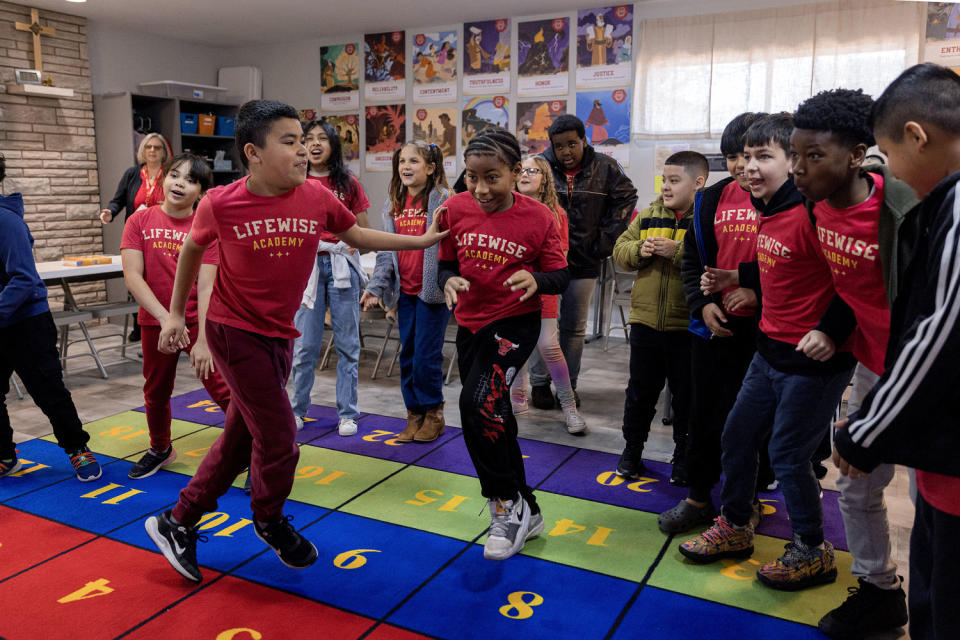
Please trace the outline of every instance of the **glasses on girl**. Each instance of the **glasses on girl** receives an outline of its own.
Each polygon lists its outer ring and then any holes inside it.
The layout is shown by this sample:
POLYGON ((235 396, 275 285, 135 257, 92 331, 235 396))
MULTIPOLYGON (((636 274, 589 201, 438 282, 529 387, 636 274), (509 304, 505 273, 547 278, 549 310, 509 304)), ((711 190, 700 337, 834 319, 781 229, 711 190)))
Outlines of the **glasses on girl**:
POLYGON ((521 175, 528 176, 537 175, 543 172, 538 168, 528 168, 530 167, 521 169, 521 175))

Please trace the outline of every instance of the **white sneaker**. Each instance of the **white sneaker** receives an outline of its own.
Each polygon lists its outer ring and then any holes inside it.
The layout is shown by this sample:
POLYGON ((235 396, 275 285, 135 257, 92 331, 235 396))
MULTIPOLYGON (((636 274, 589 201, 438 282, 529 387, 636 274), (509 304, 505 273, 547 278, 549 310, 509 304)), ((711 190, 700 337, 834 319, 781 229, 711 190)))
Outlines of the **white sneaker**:
POLYGON ((535 538, 544 531, 544 519, 541 510, 541 512, 531 515, 528 532, 525 539, 529 540, 535 538))
POLYGON ((524 396, 524 398, 511 398, 512 411, 515 416, 517 415, 526 414, 529 410, 529 405, 527 400, 524 396))
POLYGON ((304 426, 304 417, 299 416, 295 416, 296 427, 297 431, 299 431, 303 430, 304 426))
POLYGON ((574 405, 570 408, 564 408, 563 410, 567 432, 576 435, 584 434, 588 427, 574 405))
POLYGON ((491 522, 484 548, 484 555, 486 559, 498 561, 504 560, 514 555, 522 549, 529 532, 531 517, 529 507, 523 498, 518 496, 516 500, 503 501, 499 499, 488 501, 491 518, 491 522))
POLYGON ((340 436, 351 436, 356 434, 358 429, 357 420, 350 418, 340 418, 338 426, 338 432, 340 436))

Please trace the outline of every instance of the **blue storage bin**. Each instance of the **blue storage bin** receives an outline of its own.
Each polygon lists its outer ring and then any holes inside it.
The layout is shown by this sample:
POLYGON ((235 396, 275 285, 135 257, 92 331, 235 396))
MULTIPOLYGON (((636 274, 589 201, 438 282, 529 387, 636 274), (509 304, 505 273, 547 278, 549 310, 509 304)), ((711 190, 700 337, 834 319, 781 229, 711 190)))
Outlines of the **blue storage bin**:
POLYGON ((197 114, 187 113, 180 113, 181 127, 181 134, 197 134, 198 121, 197 114))
POLYGON ((232 117, 217 116, 215 126, 215 135, 222 136, 234 136, 235 123, 235 119, 232 117))

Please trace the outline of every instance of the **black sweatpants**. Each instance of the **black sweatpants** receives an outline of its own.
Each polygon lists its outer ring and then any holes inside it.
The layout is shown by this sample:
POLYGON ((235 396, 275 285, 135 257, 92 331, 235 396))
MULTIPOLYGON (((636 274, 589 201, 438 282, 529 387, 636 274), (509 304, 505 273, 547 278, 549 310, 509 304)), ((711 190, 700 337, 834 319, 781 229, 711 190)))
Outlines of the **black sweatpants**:
POLYGON ((11 375, 15 370, 36 404, 50 420, 59 445, 67 452, 83 446, 88 442, 89 436, 83 429, 70 393, 65 387, 57 344, 58 333, 51 313, 48 311, 0 329, 0 389, 4 390, 0 397, 0 459, 10 459, 14 454, 13 432, 5 402, 5 396, 9 391, 11 375))
POLYGON ((463 384, 459 404, 464 440, 480 480, 482 495, 488 499, 513 500, 520 493, 529 504, 532 514, 539 511, 531 488, 527 486, 522 455, 517 440, 518 426, 511 407, 510 388, 513 379, 537 345, 540 329, 540 312, 535 312, 496 320, 474 333, 461 326, 456 337, 459 373, 463 384))
POLYGON ((960 559, 955 548, 960 535, 960 516, 955 516, 932 507, 918 491, 915 516, 910 542, 909 625, 910 636, 914 640, 952 640, 960 636, 960 559))

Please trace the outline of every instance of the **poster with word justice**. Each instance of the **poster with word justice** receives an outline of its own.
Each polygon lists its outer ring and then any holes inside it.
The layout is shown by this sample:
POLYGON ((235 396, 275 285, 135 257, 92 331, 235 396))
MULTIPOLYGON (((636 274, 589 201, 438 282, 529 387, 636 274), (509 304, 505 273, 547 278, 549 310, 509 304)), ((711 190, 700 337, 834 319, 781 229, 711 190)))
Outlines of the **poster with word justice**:
POLYGON ((359 52, 356 43, 321 47, 321 109, 326 110, 340 110, 351 109, 355 110, 359 108, 359 82, 361 70, 359 52))
POLYGON ((550 147, 550 141, 548 133, 549 128, 557 117, 566 113, 568 101, 557 99, 517 103, 517 114, 516 127, 517 137, 523 154, 538 154, 550 147))
POLYGON ((504 19, 465 23, 463 31, 465 55, 463 65, 463 91, 465 95, 484 95, 508 93, 510 89, 510 65, 511 61, 509 20, 504 19))
POLYGON ((445 107, 443 108, 418 108, 413 111, 412 127, 414 140, 421 141, 438 146, 441 150, 444 158, 443 162, 445 173, 449 175, 456 175, 457 136, 456 107, 445 107))
POLYGON ((582 88, 629 85, 631 80, 633 14, 632 5, 620 5, 620 6, 578 11, 577 26, 577 53, 576 86, 582 88))
POLYGON ((457 99, 457 74, 458 58, 456 29, 429 33, 419 33, 413 36, 412 74, 414 78, 413 99, 414 103, 426 103, 449 102, 457 99))
POLYGON ((956 72, 960 73, 960 3, 950 3, 928 2, 927 7, 926 38, 924 60, 952 68, 956 72))
POLYGON ((338 114, 336 115, 326 115, 325 120, 333 126, 340 137, 342 157, 348 168, 355 174, 359 172, 360 147, 359 132, 359 114, 338 114))
POLYGON ((465 99, 461 116, 462 144, 465 147, 475 135, 488 128, 498 127, 509 130, 509 100, 503 96, 492 96, 490 97, 474 97, 465 99))
POLYGON ((630 116, 630 89, 621 89, 587 92, 576 92, 576 114, 584 123, 587 141, 597 152, 613 157, 624 167, 629 166, 630 116))
POLYGON ((365 133, 366 149, 364 166, 367 171, 390 171, 392 167, 392 155, 406 140, 406 109, 404 104, 368 106, 365 111, 366 122, 365 133))
POLYGON ((554 19, 540 20, 518 23, 518 97, 526 97, 560 95, 567 94, 569 85, 568 79, 570 39, 569 32, 569 18, 559 17, 554 19))
POLYGON ((364 35, 364 75, 365 79, 364 96, 366 100, 390 100, 403 99, 405 95, 405 38, 403 30, 383 33, 364 35))

